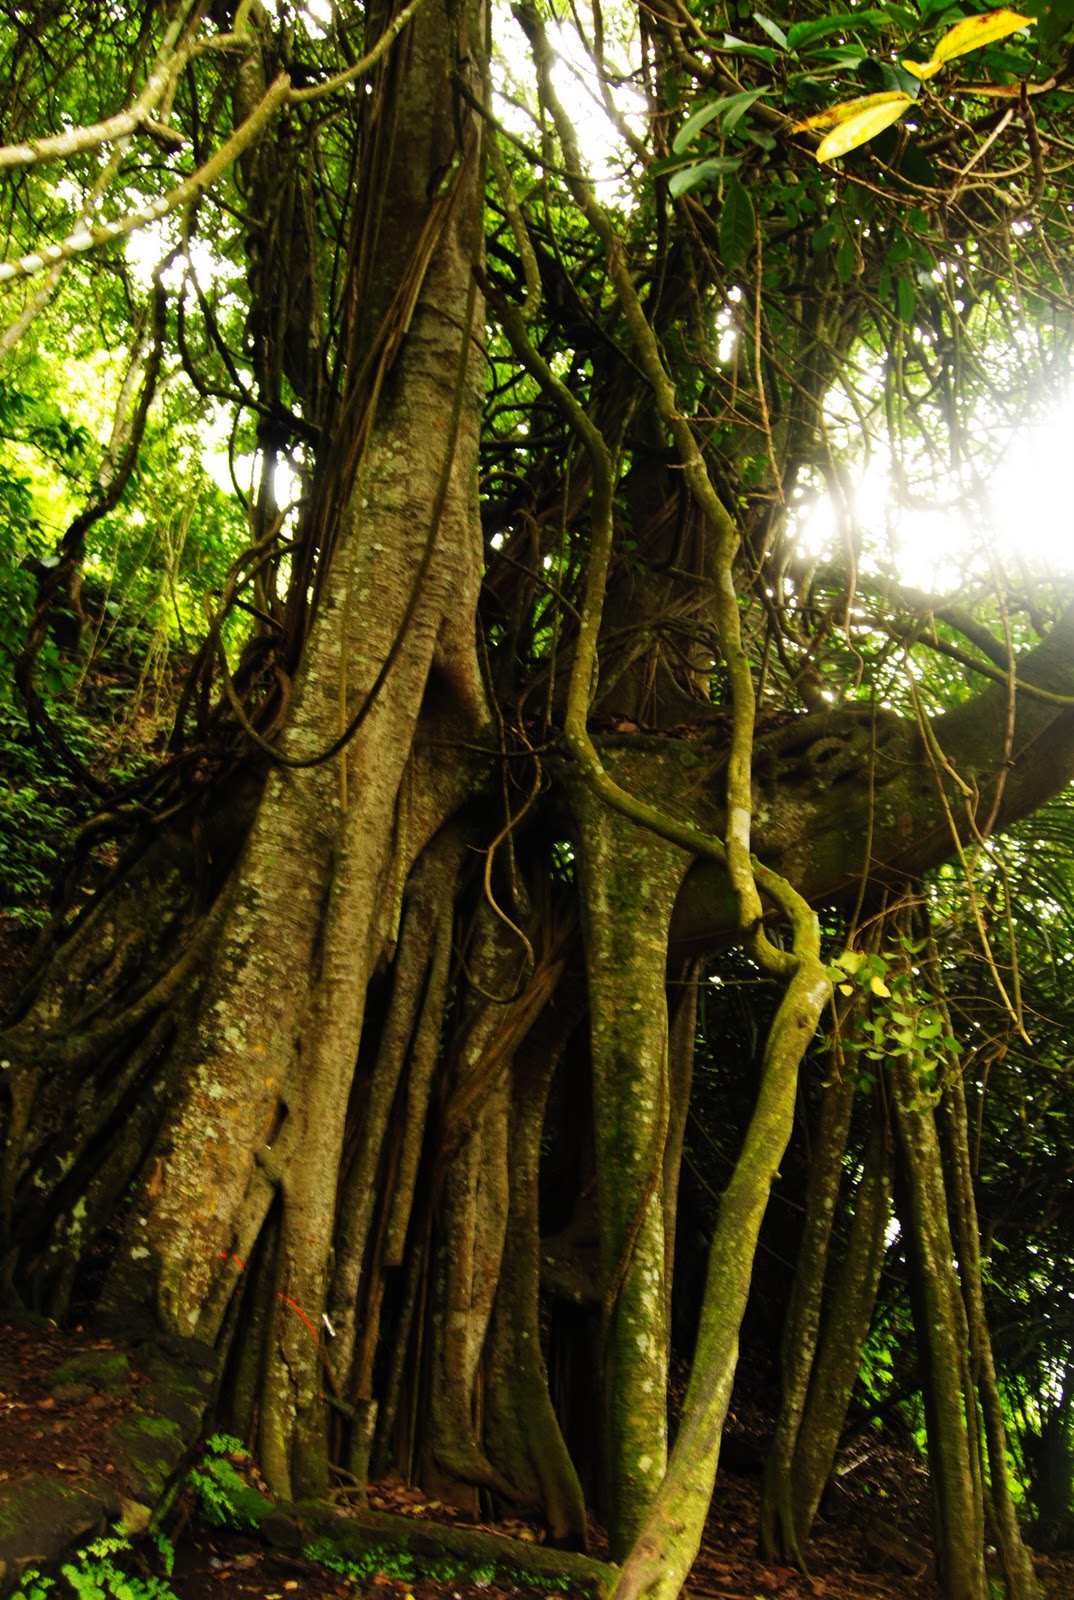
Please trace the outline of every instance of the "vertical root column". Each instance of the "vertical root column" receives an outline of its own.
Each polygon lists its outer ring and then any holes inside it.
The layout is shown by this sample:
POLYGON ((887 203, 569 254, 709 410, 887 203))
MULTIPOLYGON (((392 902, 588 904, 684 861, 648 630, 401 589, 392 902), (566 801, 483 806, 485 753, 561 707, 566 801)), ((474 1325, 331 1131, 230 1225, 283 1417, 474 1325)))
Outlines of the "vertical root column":
POLYGON ((799 1545, 804 1547, 832 1467, 873 1313, 886 1246, 886 1233, 891 1211, 891 1157, 886 1119, 877 1105, 861 1180, 853 1199, 853 1220, 844 1259, 835 1282, 821 1338, 810 1376, 808 1396, 795 1444, 791 1476, 793 1525, 799 1545))
POLYGON ((585 1549, 587 1532, 584 1496, 552 1405, 541 1344, 539 1309, 540 1251, 538 1193, 541 1139, 548 1093, 559 1057, 583 1010, 573 988, 565 1003, 561 986, 554 1008, 549 1008, 514 1060, 509 1157, 510 1194, 506 1245, 485 1359, 485 1443, 491 1460, 512 1484, 520 1505, 541 1510, 555 1544, 585 1549))
POLYGON ((937 1563, 943 1590, 952 1600, 983 1600, 989 1589, 984 1567, 984 1515, 977 1397, 969 1369, 968 1326, 957 1273, 937 1131, 931 1108, 918 1107, 916 1086, 904 1060, 897 1065, 894 1102, 901 1160, 896 1190, 903 1227, 910 1243, 911 1296, 916 1332, 926 1374, 924 1390, 930 1476, 933 1492, 937 1563))
POLYGON ((445 1074, 447 1088, 434 1183, 438 1242, 426 1429, 421 1454, 421 1480, 429 1491, 476 1511, 476 1488, 484 1486, 514 1501, 513 1487, 488 1458, 483 1447, 482 1357, 500 1277, 509 1206, 509 1136, 512 1061, 558 982, 562 960, 542 958, 527 982, 519 989, 521 953, 518 935, 485 905, 478 913, 466 962, 470 986, 463 1002, 445 1074))
POLYGON ((816 954, 816 930, 804 924, 804 911, 796 931, 804 949, 769 1031, 758 1098, 738 1161, 722 1199, 711 1251, 698 1341, 674 1451, 643 1527, 622 1568, 615 1600, 635 1600, 643 1594, 654 1600, 673 1600, 679 1593, 698 1548, 716 1474, 721 1440, 737 1361, 739 1332, 747 1301, 759 1231, 769 1194, 791 1131, 799 1064, 831 989, 816 954))
POLYGON ((582 910, 591 1023, 595 1140, 602 1279, 602 1391, 604 1466, 613 1556, 620 1558, 633 1542, 663 1475, 667 1457, 666 1381, 668 1355, 664 1161, 670 1113, 668 1080, 667 941, 671 914, 688 858, 683 851, 610 811, 588 791, 580 790, 572 797, 581 832, 582 910))

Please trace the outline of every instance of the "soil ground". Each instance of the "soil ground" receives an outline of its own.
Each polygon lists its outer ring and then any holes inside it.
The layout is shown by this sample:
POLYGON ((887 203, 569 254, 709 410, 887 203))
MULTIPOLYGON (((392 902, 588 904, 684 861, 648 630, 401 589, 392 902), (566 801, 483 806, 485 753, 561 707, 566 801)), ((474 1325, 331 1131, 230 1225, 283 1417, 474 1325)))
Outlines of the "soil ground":
MULTIPOLYGON (((939 1600, 928 1535, 928 1477, 917 1459, 875 1441, 858 1447, 856 1459, 845 1461, 809 1551, 810 1575, 760 1562, 756 1552, 761 1462, 767 1423, 761 1410, 743 1399, 731 1416, 723 1465, 703 1544, 689 1584, 691 1595, 719 1600, 816 1600, 939 1600)), ((384 1570, 338 1574, 298 1555, 274 1550, 245 1535, 206 1523, 191 1491, 184 1491, 172 1508, 164 1528, 176 1548, 170 1587, 179 1600, 500 1600, 556 1600, 557 1593, 546 1581, 505 1586, 486 1574, 443 1569, 435 1583, 385 1557, 384 1570)), ((32 1471, 62 1473, 71 1479, 121 1471, 108 1457, 107 1440, 119 1414, 139 1408, 137 1376, 122 1395, 99 1393, 87 1384, 57 1381, 57 1369, 86 1354, 107 1355, 110 1345, 83 1332, 0 1324, 0 1485, 32 1471)), ((430 1520, 464 1521, 398 1481, 372 1485, 369 1498, 372 1507, 430 1520)), ((1048 1600, 1074 1600, 1074 1556, 1038 1559, 1038 1569, 1048 1600)), ((128 1569, 134 1577, 164 1576, 159 1555, 148 1540, 142 1540, 128 1569)), ((540 1531, 513 1522, 481 1526, 536 1542, 540 1531)), ((593 1529, 594 1554, 603 1554, 601 1532, 593 1529)), ((62 1581, 51 1593, 50 1600, 67 1600, 62 1581)))

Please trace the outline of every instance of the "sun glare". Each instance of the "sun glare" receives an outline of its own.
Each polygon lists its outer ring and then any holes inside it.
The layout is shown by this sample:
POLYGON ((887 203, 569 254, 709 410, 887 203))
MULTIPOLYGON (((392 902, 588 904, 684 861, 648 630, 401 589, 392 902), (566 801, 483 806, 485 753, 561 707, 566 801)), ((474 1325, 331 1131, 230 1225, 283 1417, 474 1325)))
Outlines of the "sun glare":
POLYGON ((909 505, 898 494, 881 446, 870 462, 852 474, 852 506, 839 505, 826 493, 804 498, 795 533, 800 549, 809 559, 837 559, 849 532, 859 547, 862 569, 895 573, 903 584, 937 595, 951 595, 980 578, 993 562, 1008 570, 1019 566, 1051 579, 1074 576, 1074 500, 1062 471, 1074 441, 1074 388, 1051 412, 1009 435, 1006 446, 987 474, 978 461, 974 485, 964 489, 954 482, 937 490, 932 503, 920 492, 909 505))
POLYGON ((1050 415, 1029 427, 1014 440, 989 484, 989 500, 998 544, 1032 567, 1041 567, 1057 576, 1074 574, 1074 499, 1069 480, 1070 455, 1074 445, 1074 388, 1050 415))
MULTIPOLYGON (((597 68, 574 23, 554 20, 547 29, 557 57, 553 75, 554 88, 575 130, 587 173, 604 202, 627 208, 633 203, 626 177, 631 155, 605 104, 597 68)), ((492 66, 495 115, 504 127, 531 144, 538 124, 530 50, 503 0, 497 0, 497 51, 492 66)), ((633 37, 622 40, 605 38, 605 74, 614 84, 606 92, 621 123, 642 138, 646 130, 645 98, 627 82, 631 69, 625 59, 632 54, 633 37)))

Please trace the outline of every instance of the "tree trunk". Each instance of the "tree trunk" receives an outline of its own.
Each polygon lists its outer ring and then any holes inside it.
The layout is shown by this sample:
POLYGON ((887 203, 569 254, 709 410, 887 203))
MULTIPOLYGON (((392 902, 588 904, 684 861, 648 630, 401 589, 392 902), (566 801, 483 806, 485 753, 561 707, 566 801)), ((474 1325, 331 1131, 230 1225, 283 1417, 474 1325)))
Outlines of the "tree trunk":
POLYGON ((931 1107, 920 1103, 918 1089, 904 1059, 897 1066, 893 1100, 902 1158, 900 1216, 908 1243, 914 1317, 926 1378, 924 1393, 937 1560, 941 1583, 948 1600, 986 1600, 988 1589, 984 1566, 984 1511, 980 1464, 977 1401, 969 1371, 968 1331, 955 1262, 938 1141, 931 1107))
POLYGON ((1040 1590, 1030 1557, 1023 1542, 1011 1494, 1007 1456, 1006 1431, 986 1315, 981 1271, 980 1236, 970 1159, 970 1141, 963 1080, 957 1067, 948 1071, 940 1114, 952 1191, 952 1207, 959 1262, 959 1275, 966 1307, 972 1370, 980 1402, 988 1455, 990 1497, 989 1504, 1010 1600, 1037 1600, 1040 1590))
POLYGON ((819 1503, 831 1471, 871 1321, 885 1255, 887 1226, 891 1216, 892 1172, 891 1134, 881 1105, 876 1105, 861 1178, 853 1201, 853 1220, 844 1260, 834 1285, 823 1331, 811 1374, 808 1396, 795 1444, 792 1472, 794 1529, 800 1548, 808 1541, 819 1503))
MULTIPOLYGON (((472 635, 481 557, 475 486, 478 412, 483 375, 473 332, 481 326, 471 276, 479 244, 479 173, 473 122, 455 103, 446 68, 481 51, 480 7, 448 11, 433 0, 415 18, 396 111, 409 136, 397 142, 384 180, 391 256, 415 274, 415 302, 399 355, 366 410, 373 420, 339 526, 330 530, 334 551, 299 674, 281 754, 305 762, 327 749, 374 688, 376 695, 339 762, 273 770, 234 880, 195 1028, 177 1044, 179 1085, 166 1134, 147 1166, 135 1220, 113 1268, 107 1299, 113 1309, 151 1295, 164 1327, 213 1342, 220 1332, 233 1290, 274 1203, 279 1207, 279 1247, 261 1269, 274 1275, 273 1324, 264 1354, 259 1421, 260 1456, 268 1481, 283 1495, 324 1490, 327 1464, 320 1328, 326 1300, 346 1118, 370 977, 397 937, 392 910, 411 863, 457 800, 456 783, 413 754, 425 704, 443 729, 472 730, 483 704, 472 635), (439 179, 459 158, 448 200, 436 193, 439 179)), ((382 280, 371 315, 385 316, 395 286, 382 280)))
POLYGON ((835 1217, 854 1096, 854 1081, 836 1075, 825 1087, 807 1185, 804 1226, 781 1343, 782 1397, 776 1428, 765 1469, 760 1522, 760 1549, 766 1560, 788 1559, 802 1564, 793 1510, 795 1451, 809 1387, 819 1331, 831 1232, 835 1217))
POLYGON ((688 856, 612 811, 580 785, 571 794, 580 830, 581 899, 591 1031, 597 1188, 601 1258, 604 1460, 612 1554, 619 1560, 631 1547, 665 1471, 667 1446, 666 1384, 668 1352, 664 1168, 669 1118, 667 980, 667 930, 688 856))
POLYGON ((667 1471, 656 1493, 642 1529, 622 1569, 615 1600, 632 1600, 643 1595, 658 1600, 675 1600, 698 1550, 711 1498, 738 1352, 738 1335, 747 1300, 758 1236, 771 1188, 792 1129, 799 1065, 831 992, 820 960, 806 951, 788 985, 770 1029, 758 1097, 740 1156, 722 1200, 710 1255, 700 1330, 679 1430, 667 1471))
POLYGON ((485 1440, 489 1458, 510 1483, 517 1505, 545 1516, 553 1543, 585 1550, 588 1538, 585 1499, 551 1402, 542 1346, 539 1307, 540 1255, 538 1189, 541 1144, 548 1092, 565 1043, 584 1015, 584 1002, 578 985, 573 996, 559 991, 555 1010, 542 1028, 534 1029, 515 1056, 512 1074, 512 1113, 508 1163, 510 1191, 506 1243, 485 1359, 485 1440))

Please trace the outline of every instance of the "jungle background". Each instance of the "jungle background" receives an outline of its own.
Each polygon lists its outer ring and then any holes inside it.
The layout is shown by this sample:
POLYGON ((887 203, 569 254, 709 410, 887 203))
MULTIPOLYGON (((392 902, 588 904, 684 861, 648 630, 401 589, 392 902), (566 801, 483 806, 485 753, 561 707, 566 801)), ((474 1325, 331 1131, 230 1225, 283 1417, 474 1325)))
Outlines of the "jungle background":
POLYGON ((624 1596, 678 1594, 699 1545, 729 1414, 766 1418, 749 1442, 764 1559, 801 1574, 840 1477, 895 1445, 926 1474, 938 1588, 952 1600, 1039 1593, 1032 1560, 1074 1540, 1070 1150, 1074 655, 1069 467, 1060 431, 1034 456, 1032 431, 1061 407, 1070 385, 1073 15, 1063 0, 1032 18, 936 1, 780 12, 678 0, 602 9, 411 0, 409 5, 56 4, 0 5, 3 261, 0 265, 0 889, 11 1002, 0 1046, 0 1286, 12 1323, 92 1329, 148 1361, 161 1454, 135 1497, 150 1519, 208 1432, 238 1440, 280 1506, 349 1496, 355 1518, 385 1473, 466 1518, 525 1519, 556 1548, 611 1557, 593 1578, 624 1596))

